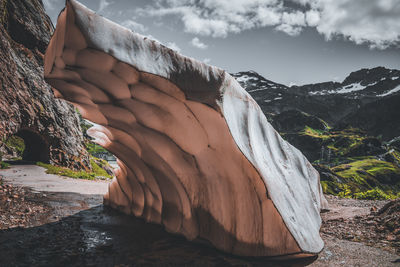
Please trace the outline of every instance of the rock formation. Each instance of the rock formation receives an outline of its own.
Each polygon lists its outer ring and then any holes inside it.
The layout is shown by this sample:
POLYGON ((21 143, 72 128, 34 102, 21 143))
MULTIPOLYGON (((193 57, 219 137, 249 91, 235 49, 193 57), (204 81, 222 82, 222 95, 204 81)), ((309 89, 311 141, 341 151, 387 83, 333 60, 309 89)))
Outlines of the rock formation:
POLYGON ((23 159, 35 161, 49 161, 55 164, 75 168, 86 168, 90 165, 87 153, 83 145, 83 138, 73 106, 55 98, 49 86, 43 79, 43 54, 50 39, 53 28, 50 19, 46 16, 41 0, 26 1, 22 0, 0 0, 0 151, 4 148, 3 143, 9 136, 18 135, 24 139, 26 147, 23 159))
POLYGON ((69 0, 58 18, 57 27, 45 55, 45 77, 52 86, 55 95, 74 104, 85 118, 97 124, 87 131, 96 141, 118 157, 119 170, 105 197, 105 203, 126 213, 141 217, 150 222, 163 224, 168 231, 182 234, 189 239, 201 238, 210 241, 215 247, 234 254, 250 256, 283 256, 300 257, 319 253, 324 246, 319 234, 321 220, 319 214, 321 207, 326 203, 321 191, 318 173, 300 152, 282 139, 267 121, 260 108, 245 90, 225 71, 183 56, 160 44, 120 26, 94 13, 76 1, 69 0))

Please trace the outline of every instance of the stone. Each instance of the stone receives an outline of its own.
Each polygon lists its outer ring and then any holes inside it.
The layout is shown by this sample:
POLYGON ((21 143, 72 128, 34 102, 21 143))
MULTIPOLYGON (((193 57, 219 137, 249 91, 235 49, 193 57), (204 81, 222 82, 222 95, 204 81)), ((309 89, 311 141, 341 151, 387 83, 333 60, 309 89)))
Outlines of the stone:
POLYGON ((395 241, 396 240, 396 236, 391 234, 390 234, 386 236, 386 240, 391 241, 395 241))
POLYGON ((7 155, 7 150, 3 142, 11 136, 17 135, 24 139, 26 147, 23 158, 30 161, 40 161, 47 162, 76 169, 90 169, 89 156, 85 149, 77 115, 72 105, 54 98, 51 88, 43 79, 43 55, 53 31, 53 26, 43 7, 42 1, 38 0, 27 1, 23 0, 0 0, 0 117, 0 154, 7 155))

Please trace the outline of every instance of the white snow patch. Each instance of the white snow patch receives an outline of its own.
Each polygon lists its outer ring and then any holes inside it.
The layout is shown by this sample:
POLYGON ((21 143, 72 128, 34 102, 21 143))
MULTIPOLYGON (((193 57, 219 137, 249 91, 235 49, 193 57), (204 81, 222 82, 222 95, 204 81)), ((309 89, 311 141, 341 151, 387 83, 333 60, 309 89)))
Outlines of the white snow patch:
POLYGON ((396 77, 391 77, 392 80, 396 80, 396 79, 400 78, 400 76, 394 76, 396 77))
POLYGON ((253 81, 254 82, 258 81, 258 78, 249 76, 248 75, 244 75, 235 79, 239 82, 245 83, 249 81, 253 81))
POLYGON ((336 93, 336 91, 334 90, 326 91, 328 90, 324 90, 320 91, 317 91, 309 92, 309 95, 324 95, 336 93))
POLYGON ((345 94, 349 93, 363 90, 368 87, 371 86, 375 85, 379 82, 373 82, 369 84, 365 86, 364 86, 359 83, 354 83, 344 86, 338 88, 333 90, 325 90, 309 92, 309 95, 318 95, 337 94, 345 94))
POLYGON ((242 76, 235 79, 239 82, 245 82, 250 79, 250 77, 246 75, 242 76))
POLYGON ((398 85, 398 86, 393 89, 392 89, 385 93, 380 95, 377 96, 379 97, 383 97, 397 92, 400 91, 400 85, 398 85))
POLYGON ((248 91, 249 93, 252 92, 260 91, 267 90, 267 88, 262 88, 264 87, 256 89, 250 90, 248 91))
POLYGON ((359 83, 354 83, 343 87, 340 89, 336 91, 336 93, 343 94, 362 90, 366 88, 366 86, 363 86, 359 83))
POLYGON ((278 97, 274 98, 274 100, 279 100, 283 98, 281 97, 278 97))

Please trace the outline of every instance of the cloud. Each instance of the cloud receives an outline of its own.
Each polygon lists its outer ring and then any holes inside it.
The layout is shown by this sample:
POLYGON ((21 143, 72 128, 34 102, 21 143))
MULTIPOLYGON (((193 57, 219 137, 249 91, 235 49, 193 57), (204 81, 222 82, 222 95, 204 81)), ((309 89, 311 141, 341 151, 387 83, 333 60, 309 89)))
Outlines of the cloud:
POLYGON ((296 36, 300 35, 301 32, 303 28, 302 27, 298 27, 287 24, 280 24, 275 28, 276 30, 281 31, 291 36, 296 36))
POLYGON ((163 42, 158 39, 155 37, 149 34, 150 35, 144 35, 144 36, 161 44, 169 48, 178 52, 182 51, 181 50, 181 48, 174 42, 163 42))
POLYGON ((323 35, 329 40, 337 36, 341 36, 357 44, 367 44, 372 48, 384 49, 392 45, 399 45, 400 39, 400 2, 397 0, 377 0, 373 1, 355 0, 310 0, 315 11, 319 12, 320 18, 316 26, 317 31, 323 35))
POLYGON ((172 42, 168 42, 165 44, 164 45, 171 49, 176 51, 179 52, 181 51, 180 47, 178 47, 178 45, 176 43, 172 42))
POLYGON ((43 4, 45 8, 45 9, 49 10, 50 9, 54 9, 55 7, 55 5, 57 1, 55 0, 43 0, 43 4))
POLYGON ((199 38, 195 37, 191 40, 190 44, 195 47, 201 49, 207 49, 208 47, 209 46, 199 40, 199 38))
POLYGON ((129 19, 122 22, 121 25, 132 30, 132 31, 139 32, 143 32, 147 31, 147 29, 144 25, 134 21, 130 19, 129 19))
POLYGON ((359 0, 235 0, 155 0, 145 8, 137 9, 138 15, 159 17, 170 16, 178 18, 182 23, 185 32, 198 35, 224 38, 231 34, 239 33, 246 30, 267 27, 272 27, 289 35, 294 36, 301 34, 304 28, 309 27, 314 28, 328 40, 339 37, 353 42, 357 44, 366 44, 373 48, 385 49, 390 46, 398 46, 400 41, 400 0, 377 0, 371 1, 359 0))
POLYGON ((203 61, 204 63, 209 64, 211 61, 211 59, 209 58, 204 58, 203 61))
POLYGON ((99 7, 97 11, 97 12, 101 12, 105 10, 111 3, 106 0, 100 0, 99 3, 99 7))
POLYGON ((305 13, 305 19, 308 26, 313 27, 317 26, 319 24, 320 20, 320 13, 318 11, 314 10, 310 10, 305 13))

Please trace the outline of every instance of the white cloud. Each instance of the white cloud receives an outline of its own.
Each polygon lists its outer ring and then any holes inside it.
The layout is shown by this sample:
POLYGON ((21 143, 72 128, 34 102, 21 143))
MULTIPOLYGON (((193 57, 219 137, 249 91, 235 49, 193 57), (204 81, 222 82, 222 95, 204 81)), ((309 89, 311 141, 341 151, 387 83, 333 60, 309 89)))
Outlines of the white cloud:
POLYGON ((199 40, 199 38, 195 37, 191 40, 190 44, 195 47, 201 49, 207 49, 208 47, 209 46, 199 40))
POLYGON ((179 46, 174 42, 167 42, 165 43, 161 41, 155 37, 151 35, 144 35, 144 36, 161 44, 169 48, 178 52, 182 51, 181 50, 179 46))
POLYGON ((276 9, 265 7, 258 7, 256 11, 256 17, 259 22, 260 26, 264 27, 265 26, 271 26, 279 24, 281 20, 282 16, 282 14, 276 9))
POLYGON ((97 12, 101 12, 105 10, 111 3, 109 2, 106 1, 108 0, 100 0, 99 3, 99 7, 97 11, 97 12))
POLYGON ((320 21, 320 13, 316 10, 310 10, 305 13, 305 19, 306 21, 308 26, 313 27, 317 26, 320 21))
POLYGON ((341 36, 358 44, 369 44, 370 47, 375 48, 384 49, 391 45, 398 45, 400 41, 400 2, 391 0, 377 0, 373 1, 355 0, 313 0, 313 5, 320 13, 320 19, 316 27, 318 32, 322 34, 329 40, 336 36, 341 36))
POLYGON ((172 15, 180 18, 183 24, 185 32, 206 36, 219 37, 225 37, 230 33, 238 33, 244 30, 267 25, 276 25, 282 19, 277 9, 283 8, 282 4, 277 0, 201 0, 197 1, 189 0, 156 0, 156 4, 143 9, 138 9, 137 13, 146 16, 150 15, 156 17, 168 16, 172 15))
POLYGON ((299 11, 294 11, 296 12, 287 13, 289 12, 283 12, 282 17, 282 24, 285 24, 293 26, 305 26, 305 16, 303 12, 299 11))
POLYGON ((225 37, 233 33, 238 33, 245 30, 263 27, 272 27, 293 36, 299 35, 305 27, 313 27, 328 40, 337 37, 344 38, 358 44, 367 44, 371 47, 383 49, 391 45, 398 45, 400 41, 400 0, 394 0, 293 0, 304 7, 296 9, 283 4, 285 0, 155 0, 153 4, 138 10, 140 14, 153 17, 175 16, 181 20, 185 32, 204 36, 225 37))
POLYGON ((64 5, 65 4, 65 0, 43 0, 43 4, 47 14, 49 15, 54 25, 56 22, 59 12, 64 5))
POLYGON ((43 4, 45 8, 45 9, 49 10, 50 9, 54 9, 54 6, 56 2, 55 0, 43 0, 43 4))
POLYGON ((298 36, 301 32, 303 27, 293 26, 289 24, 279 24, 275 29, 279 31, 281 31, 291 36, 298 36))
POLYGON ((176 43, 172 42, 168 42, 164 45, 166 46, 173 50, 177 51, 178 52, 182 51, 181 50, 176 43))
POLYGON ((134 21, 130 19, 129 19, 122 22, 121 25, 132 30, 133 31, 139 32, 143 32, 147 31, 147 29, 144 25, 134 21))

